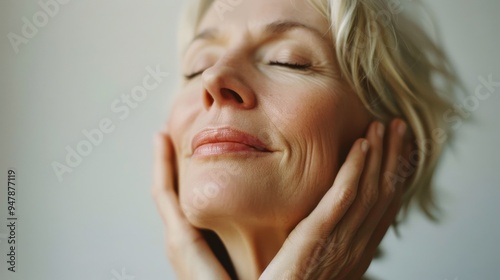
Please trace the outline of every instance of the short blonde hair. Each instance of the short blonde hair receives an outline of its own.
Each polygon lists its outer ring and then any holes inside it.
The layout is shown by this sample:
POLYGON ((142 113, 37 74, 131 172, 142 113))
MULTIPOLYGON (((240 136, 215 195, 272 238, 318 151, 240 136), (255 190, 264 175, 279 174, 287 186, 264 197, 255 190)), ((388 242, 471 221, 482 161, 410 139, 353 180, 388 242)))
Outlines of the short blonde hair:
MULTIPOLYGON (((402 208, 403 212, 402 218, 406 217, 411 202, 416 201, 421 209, 429 218, 434 219, 437 206, 433 192, 432 181, 437 164, 443 149, 452 137, 452 132, 445 121, 444 113, 452 107, 453 94, 458 88, 462 88, 458 77, 445 53, 438 43, 430 37, 421 24, 411 18, 404 10, 404 6, 397 0, 308 0, 330 23, 335 52, 342 77, 358 96, 375 118, 385 123, 396 117, 404 119, 408 124, 414 138, 414 148, 408 161, 401 158, 400 167, 404 166, 407 170, 392 174, 385 174, 389 180, 407 180, 408 188, 403 198, 402 208)), ((184 19, 179 39, 181 52, 193 37, 194 33, 204 14, 214 1, 210 0, 195 0, 184 19)), ((412 1, 418 5, 419 1, 412 1)))

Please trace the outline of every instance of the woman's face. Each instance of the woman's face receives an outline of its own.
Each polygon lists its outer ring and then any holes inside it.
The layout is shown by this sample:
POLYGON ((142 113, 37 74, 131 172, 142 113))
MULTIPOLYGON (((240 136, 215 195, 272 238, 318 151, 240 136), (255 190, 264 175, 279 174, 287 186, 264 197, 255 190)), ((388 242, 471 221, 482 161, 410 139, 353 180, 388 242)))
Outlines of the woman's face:
POLYGON ((188 47, 183 58, 183 72, 187 77, 175 102, 169 125, 177 157, 180 202, 189 220, 196 226, 208 228, 227 225, 232 222, 253 227, 279 227, 288 228, 295 225, 311 211, 331 185, 344 158, 353 141, 362 136, 370 120, 369 115, 356 96, 343 82, 337 66, 328 21, 305 1, 283 0, 254 0, 244 1, 214 1, 197 28, 197 35, 188 47), (239 3, 233 7, 229 3, 239 3))

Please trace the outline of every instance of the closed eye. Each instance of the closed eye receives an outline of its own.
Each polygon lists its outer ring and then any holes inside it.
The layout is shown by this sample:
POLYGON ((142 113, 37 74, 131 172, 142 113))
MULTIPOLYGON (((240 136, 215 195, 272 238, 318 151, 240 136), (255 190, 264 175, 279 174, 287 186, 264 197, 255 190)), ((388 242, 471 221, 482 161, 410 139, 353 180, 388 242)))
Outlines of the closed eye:
MULTIPOLYGON (((291 69, 305 71, 311 67, 311 64, 307 63, 308 64, 292 63, 275 61, 271 61, 270 60, 269 65, 274 66, 279 66, 289 68, 291 69)), ((193 73, 184 75, 185 79, 190 80, 195 78, 204 72, 207 69, 202 69, 204 70, 197 71, 193 73)))
POLYGON ((307 63, 308 64, 293 63, 274 61, 270 61, 269 65, 274 66, 279 66, 297 70, 301 70, 304 71, 310 68, 311 66, 311 64, 307 63))
POLYGON ((198 71, 191 74, 188 74, 184 75, 184 76, 186 80, 190 80, 193 79, 201 74, 206 70, 204 69, 199 71, 198 71))

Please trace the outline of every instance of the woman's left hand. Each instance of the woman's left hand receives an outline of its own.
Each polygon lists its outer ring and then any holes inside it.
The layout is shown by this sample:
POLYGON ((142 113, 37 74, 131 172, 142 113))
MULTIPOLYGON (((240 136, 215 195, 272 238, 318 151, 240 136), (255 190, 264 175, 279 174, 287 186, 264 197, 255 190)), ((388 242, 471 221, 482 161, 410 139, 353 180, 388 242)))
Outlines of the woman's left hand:
POLYGON ((406 123, 397 119, 390 124, 386 146, 387 150, 384 156, 384 130, 382 125, 376 122, 371 125, 366 136, 370 147, 366 153, 362 148, 363 139, 356 141, 339 172, 333 185, 327 192, 311 214, 301 221, 289 235, 279 252, 261 275, 260 280, 275 279, 360 279, 368 268, 384 235, 400 209, 405 180, 392 180, 391 176, 398 174, 398 162, 401 158, 403 151, 407 152, 411 146, 405 138, 406 123))

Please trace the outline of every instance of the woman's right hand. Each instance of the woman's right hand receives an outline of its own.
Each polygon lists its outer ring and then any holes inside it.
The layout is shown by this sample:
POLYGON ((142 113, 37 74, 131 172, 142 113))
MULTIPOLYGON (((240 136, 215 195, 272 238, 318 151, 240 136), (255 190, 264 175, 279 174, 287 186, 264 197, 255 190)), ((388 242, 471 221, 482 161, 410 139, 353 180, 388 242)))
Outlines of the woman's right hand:
POLYGON ((176 183, 175 160, 175 154, 170 137, 168 133, 160 133, 156 136, 155 145, 154 180, 152 190, 152 195, 162 218, 165 228, 166 253, 174 269, 178 279, 214 279, 221 280, 230 278, 225 270, 210 248, 202 234, 199 230, 192 226, 186 218, 180 206, 174 184, 176 183))

